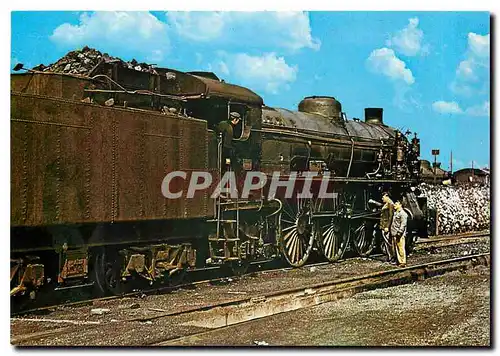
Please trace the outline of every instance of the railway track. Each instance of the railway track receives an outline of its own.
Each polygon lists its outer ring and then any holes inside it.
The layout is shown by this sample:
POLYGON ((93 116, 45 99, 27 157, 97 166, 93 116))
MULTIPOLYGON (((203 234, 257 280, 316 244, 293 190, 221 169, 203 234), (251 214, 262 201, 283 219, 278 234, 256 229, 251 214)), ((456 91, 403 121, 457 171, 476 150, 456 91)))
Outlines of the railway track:
MULTIPOLYGON (((120 295, 94 298, 59 304, 55 304, 39 307, 11 312, 12 317, 39 313, 48 312, 62 305, 66 307, 76 307, 102 301, 107 301, 121 298, 166 293, 185 288, 192 288, 196 286, 209 283, 215 284, 227 281, 233 275, 228 275, 226 271, 218 267, 212 267, 204 269, 190 271, 190 277, 191 281, 174 286, 161 287, 148 290, 140 290, 120 295), (203 276, 211 273, 217 276, 204 279, 203 276), (198 279, 197 274, 203 277, 198 279)), ((434 236, 427 239, 416 240, 415 251, 430 249, 474 242, 483 240, 489 237, 490 231, 482 232, 470 233, 442 236, 434 236)), ((287 267, 278 260, 269 260, 265 261, 251 262, 248 273, 240 275, 241 278, 246 275, 277 270, 290 270, 294 267, 287 267)), ((320 266, 330 264, 330 262, 325 261, 307 264, 308 267, 320 266)), ((381 253, 369 256, 372 258, 382 257, 381 253)))
MULTIPOLYGON (((477 254, 419 264, 407 267, 376 272, 283 290, 276 291, 252 297, 242 297, 226 302, 215 303, 183 310, 125 319, 115 321, 113 328, 127 328, 127 325, 150 323, 155 320, 181 317, 184 322, 179 325, 203 328, 201 332, 191 332, 179 337, 169 338, 149 344, 148 346, 169 346, 192 345, 201 335, 205 338, 211 334, 216 333, 222 328, 234 328, 243 323, 277 314, 310 307, 344 298, 348 298, 358 293, 369 290, 411 283, 458 270, 464 270, 480 265, 488 266, 490 262, 490 253, 477 254)), ((86 324, 89 328, 101 328, 111 324, 104 322, 86 322, 66 320, 36 319, 27 319, 27 321, 54 322, 65 326, 55 328, 12 337, 11 343, 16 344, 28 342, 46 338, 53 338, 59 335, 70 334, 76 330, 70 326, 86 324)))
MULTIPOLYGON (((182 314, 190 314, 191 321, 187 325, 203 327, 211 330, 162 341, 150 346, 170 346, 193 345, 199 336, 206 337, 217 332, 222 328, 230 328, 243 323, 277 314, 314 306, 344 298, 348 298, 357 293, 369 290, 410 283, 457 270, 462 270, 479 265, 490 265, 490 253, 455 258, 386 271, 379 272, 298 288, 271 293, 257 298, 243 299, 229 303, 223 303, 182 312, 182 314)), ((161 318, 175 315, 171 314, 159 315, 155 318, 161 318)))
POLYGON ((462 244, 466 243, 470 243, 483 240, 486 237, 490 237, 490 231, 484 231, 486 232, 462 233, 464 234, 449 235, 433 236, 429 238, 417 240, 417 243, 414 250, 419 250, 433 248, 443 247, 462 244))

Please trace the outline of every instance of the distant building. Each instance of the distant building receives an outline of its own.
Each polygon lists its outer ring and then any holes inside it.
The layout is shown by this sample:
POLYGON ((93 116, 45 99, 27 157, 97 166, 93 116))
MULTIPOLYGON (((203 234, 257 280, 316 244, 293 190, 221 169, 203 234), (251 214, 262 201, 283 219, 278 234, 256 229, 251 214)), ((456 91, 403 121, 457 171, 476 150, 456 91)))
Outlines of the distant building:
POLYGON ((435 179, 436 184, 441 184, 445 180, 450 179, 450 173, 440 168, 441 163, 437 163, 435 169, 433 164, 431 167, 431 163, 427 160, 421 160, 420 173, 422 181, 429 184, 433 184, 435 179))
POLYGON ((458 184, 477 183, 484 184, 489 183, 490 175, 489 169, 465 168, 454 172, 453 177, 454 181, 458 184))

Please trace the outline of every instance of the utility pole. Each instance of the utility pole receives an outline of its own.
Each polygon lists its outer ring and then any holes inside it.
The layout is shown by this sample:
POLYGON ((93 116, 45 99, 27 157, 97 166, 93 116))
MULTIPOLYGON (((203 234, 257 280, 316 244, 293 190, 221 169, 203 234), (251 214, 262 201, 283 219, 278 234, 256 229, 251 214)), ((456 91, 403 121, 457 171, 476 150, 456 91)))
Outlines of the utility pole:
POLYGON ((437 161, 437 156, 438 156, 440 152, 439 149, 432 149, 432 155, 434 155, 434 184, 436 183, 436 179, 437 161))
POLYGON ((452 164, 453 160, 452 151, 451 149, 450 156, 450 173, 453 174, 453 162, 452 164))

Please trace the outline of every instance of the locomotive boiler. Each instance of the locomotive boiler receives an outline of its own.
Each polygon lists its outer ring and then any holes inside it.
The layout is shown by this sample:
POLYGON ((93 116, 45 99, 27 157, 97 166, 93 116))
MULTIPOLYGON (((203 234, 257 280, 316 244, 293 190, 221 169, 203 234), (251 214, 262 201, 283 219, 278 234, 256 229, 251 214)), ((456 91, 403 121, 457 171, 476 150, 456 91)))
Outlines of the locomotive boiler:
MULTIPOLYGON (((373 203, 386 189, 403 201, 414 223, 422 219, 420 204, 411 189, 419 180, 419 139, 411 138, 384 123, 381 108, 365 108, 365 120, 348 120, 339 101, 332 97, 308 97, 301 101, 297 111, 267 107, 260 96, 246 88, 226 83, 210 72, 183 72, 166 68, 138 72, 121 61, 101 60, 91 73, 80 75, 31 70, 11 77, 11 296, 32 295, 43 289, 95 288, 99 293, 120 293, 131 286, 160 283, 176 283, 186 270, 213 265, 229 266, 237 273, 251 261, 282 257, 292 266, 302 266, 314 250, 332 262, 340 259, 350 244, 363 256, 374 249, 378 209, 373 203), (162 185, 166 175, 173 171, 210 173, 220 179, 229 170, 243 180, 252 171, 267 177, 267 182, 246 197, 211 196, 208 190, 197 191, 191 198, 169 199, 162 194, 162 185), (228 166, 222 158, 223 140, 216 126, 235 111, 243 118, 234 129, 234 157, 228 166), (280 187, 273 196, 267 195, 274 178, 278 177, 280 187), (286 183, 294 180, 293 194, 283 194, 286 183), (321 193, 323 187, 330 193, 326 199, 321 193), (307 185, 310 194, 300 194, 307 185)), ((174 191, 188 191, 190 179, 176 179, 171 185, 174 191)))
MULTIPOLYGON (((390 188, 392 195, 402 200, 412 219, 412 229, 423 227, 421 205, 412 190, 419 180, 419 139, 415 136, 409 141, 401 132, 384 124, 382 108, 365 108, 365 122, 357 119, 348 121, 341 107, 341 103, 332 97, 314 96, 305 98, 299 103, 298 111, 266 107, 262 107, 262 119, 259 126, 251 129, 252 134, 259 134, 260 155, 259 170, 269 176, 277 172, 286 178, 295 173, 294 179, 304 184, 308 176, 316 175, 311 180, 311 197, 299 199, 299 190, 295 191, 294 197, 286 199, 281 196, 278 202, 277 215, 270 214, 272 222, 262 216, 260 221, 253 221, 253 225, 264 226, 259 233, 270 234, 267 238, 260 236, 261 241, 276 245, 288 263, 293 266, 301 266, 306 262, 312 250, 316 249, 327 259, 333 262, 342 257, 350 241, 361 255, 369 254, 374 247, 377 221, 379 212, 374 208, 373 201, 380 198, 381 192, 390 188), (319 179, 326 177, 334 197, 325 199, 321 197, 319 179)), ((247 225, 256 215, 250 216, 246 210, 240 219, 247 225)), ((248 150, 244 147, 239 151, 240 159, 245 160, 248 150)), ((260 203, 259 208, 262 212, 274 202, 267 200, 268 205, 260 203)))

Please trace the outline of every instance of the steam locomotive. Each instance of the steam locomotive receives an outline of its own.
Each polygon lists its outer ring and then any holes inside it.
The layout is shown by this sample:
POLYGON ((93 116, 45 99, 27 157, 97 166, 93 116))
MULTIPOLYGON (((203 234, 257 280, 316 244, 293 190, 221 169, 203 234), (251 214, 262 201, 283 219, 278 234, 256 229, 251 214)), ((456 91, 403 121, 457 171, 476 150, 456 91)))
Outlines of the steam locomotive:
POLYGON ((267 107, 260 96, 248 89, 221 81, 215 74, 206 72, 183 72, 166 68, 155 68, 155 72, 139 72, 115 62, 102 62, 87 76, 34 71, 11 75, 11 296, 29 295, 33 298, 40 289, 96 288, 99 293, 120 293, 136 283, 175 283, 187 270, 221 264, 240 272, 251 261, 282 257, 290 266, 301 267, 314 251, 330 261, 338 261, 350 244, 361 255, 368 255, 376 245, 379 200, 383 189, 402 200, 410 216, 409 241, 423 221, 423 204, 413 191, 419 179, 419 140, 384 124, 382 108, 365 108, 365 120, 348 120, 339 103, 334 97, 312 96, 301 101, 297 111, 267 107), (193 172, 207 172, 219 178, 229 170, 238 177, 237 190, 250 172, 258 172, 269 180, 245 198, 220 195, 211 198, 209 190, 197 190, 192 198, 168 199, 161 193, 165 177, 173 171, 187 172, 186 179, 171 180, 170 189, 187 192, 193 172), (238 112, 242 119, 234 129, 232 162, 223 158, 223 139, 215 127, 232 112, 238 112), (267 194, 274 178, 278 178, 278 192, 271 197, 267 194), (294 191, 288 195, 286 182, 294 181, 294 191), (329 192, 328 199, 321 194, 322 189, 329 192), (309 195, 301 193, 307 186, 309 195))

